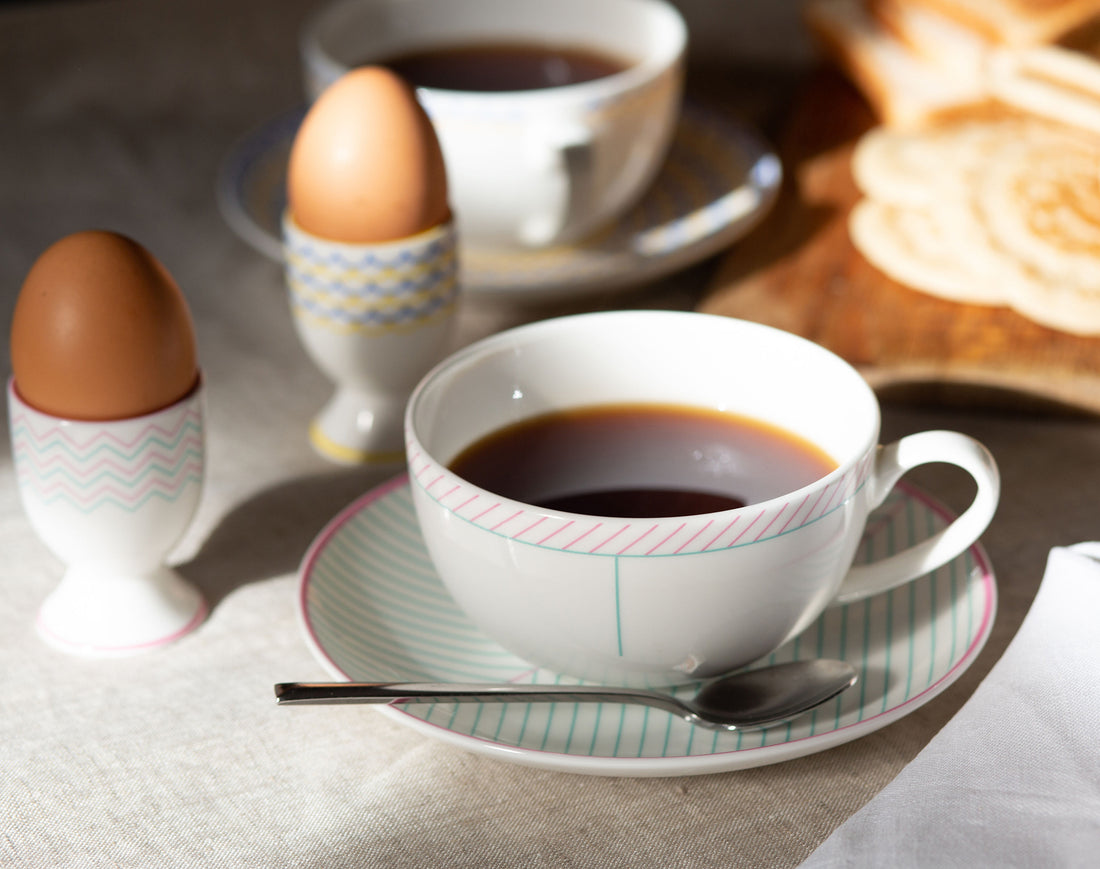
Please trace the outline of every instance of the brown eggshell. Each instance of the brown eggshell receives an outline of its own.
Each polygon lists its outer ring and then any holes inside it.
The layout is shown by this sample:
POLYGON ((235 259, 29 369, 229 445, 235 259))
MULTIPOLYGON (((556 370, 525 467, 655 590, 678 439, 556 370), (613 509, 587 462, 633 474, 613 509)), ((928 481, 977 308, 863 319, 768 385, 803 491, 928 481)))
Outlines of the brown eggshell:
POLYGON ((195 387, 198 377, 194 330, 189 310, 179 287, 157 259, 135 241, 112 232, 87 231, 65 237, 48 248, 33 265, 24 282, 14 310, 11 338, 11 355, 15 386, 22 399, 40 411, 56 416, 82 420, 109 420, 135 417, 172 405, 195 387))
POLYGON ((293 143, 288 165, 287 192, 289 211, 304 232, 332 241, 357 244, 377 243, 413 236, 450 219, 444 160, 434 128, 411 88, 403 79, 383 67, 360 67, 345 74, 321 94, 305 116, 293 143))

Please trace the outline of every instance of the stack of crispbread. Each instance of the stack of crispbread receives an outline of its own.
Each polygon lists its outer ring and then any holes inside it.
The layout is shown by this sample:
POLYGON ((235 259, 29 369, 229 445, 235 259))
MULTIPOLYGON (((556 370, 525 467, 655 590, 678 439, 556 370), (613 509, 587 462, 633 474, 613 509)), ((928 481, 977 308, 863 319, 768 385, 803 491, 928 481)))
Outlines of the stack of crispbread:
MULTIPOLYGON (((1021 97, 1027 110, 1043 109, 1044 100, 1021 94, 1024 83, 1043 86, 1045 97, 1072 96, 1083 86, 1082 75, 1092 84, 1100 80, 1092 50, 1100 29, 1100 0, 807 0, 806 18, 811 30, 825 50, 861 89, 885 125, 914 128, 1004 104, 1015 106, 1021 97)), ((1058 121, 1074 121, 1072 109, 1058 121)))
POLYGON ((973 304, 1006 305, 1044 326, 1079 334, 1100 334, 1100 63, 1087 47, 1100 21, 1099 0, 809 0, 807 19, 824 47, 864 93, 882 121, 858 142, 851 167, 863 197, 850 214, 849 231, 856 248, 875 266, 900 283, 946 299, 973 304))

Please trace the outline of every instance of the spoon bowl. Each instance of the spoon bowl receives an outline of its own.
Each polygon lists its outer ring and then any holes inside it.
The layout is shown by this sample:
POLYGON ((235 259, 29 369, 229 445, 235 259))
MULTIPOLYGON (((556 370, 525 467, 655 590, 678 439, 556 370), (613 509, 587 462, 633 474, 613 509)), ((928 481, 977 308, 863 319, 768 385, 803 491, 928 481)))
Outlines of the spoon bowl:
POLYGON ((645 705, 662 709, 697 725, 718 730, 742 730, 757 729, 790 720, 835 697, 858 681, 856 670, 845 661, 815 658, 736 672, 707 682, 691 701, 664 692, 611 687, 520 684, 373 682, 287 682, 274 685, 278 705, 372 704, 430 702, 598 702, 645 705))

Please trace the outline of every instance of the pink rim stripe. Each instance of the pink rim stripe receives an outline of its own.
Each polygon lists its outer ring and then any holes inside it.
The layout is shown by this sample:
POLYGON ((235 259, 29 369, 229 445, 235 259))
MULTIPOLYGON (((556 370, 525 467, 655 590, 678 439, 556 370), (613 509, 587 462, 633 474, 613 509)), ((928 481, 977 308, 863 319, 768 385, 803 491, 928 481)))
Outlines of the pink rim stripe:
POLYGON ((620 541, 636 522, 584 516, 555 518, 512 501, 514 509, 504 520, 494 511, 510 504, 494 500, 490 506, 485 506, 484 493, 460 480, 452 479, 447 491, 440 495, 434 491, 449 473, 416 450, 410 449, 410 479, 415 481, 437 502, 444 503, 458 497, 458 504, 447 504, 448 509, 458 517, 514 541, 569 551, 601 530, 607 535, 586 552, 614 556, 693 554, 741 545, 792 532, 827 515, 864 485, 873 460, 873 454, 814 492, 805 492, 799 500, 775 500, 764 502, 756 508, 741 508, 715 533, 714 517, 693 521, 684 517, 676 527, 653 525, 627 544, 616 549, 610 544, 620 541), (658 533, 661 540, 640 547, 658 533), (532 520, 524 525, 524 516, 529 514, 532 520), (461 500, 464 491, 469 495, 461 500))

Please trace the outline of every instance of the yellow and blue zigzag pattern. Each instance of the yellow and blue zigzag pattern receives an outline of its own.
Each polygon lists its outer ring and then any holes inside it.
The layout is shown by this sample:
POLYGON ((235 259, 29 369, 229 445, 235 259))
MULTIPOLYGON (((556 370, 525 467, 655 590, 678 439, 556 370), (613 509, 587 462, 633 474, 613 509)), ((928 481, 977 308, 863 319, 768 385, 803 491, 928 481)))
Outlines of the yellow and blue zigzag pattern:
POLYGON ((285 253, 288 286, 294 314, 314 324, 340 333, 359 332, 375 333, 416 327, 449 311, 455 303, 458 291, 455 234, 448 231, 425 243, 414 239, 407 245, 364 246, 360 248, 313 243, 309 238, 296 233, 288 238, 285 253))

